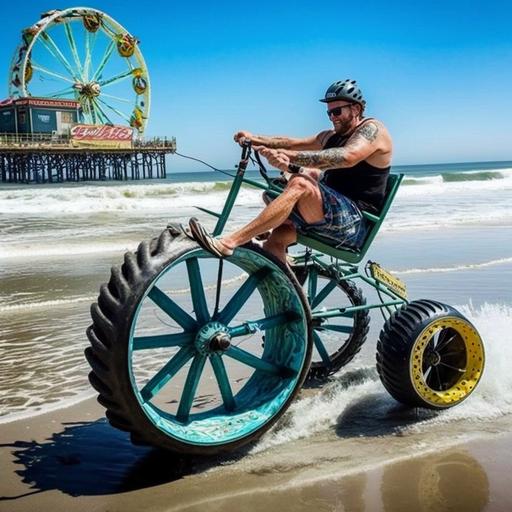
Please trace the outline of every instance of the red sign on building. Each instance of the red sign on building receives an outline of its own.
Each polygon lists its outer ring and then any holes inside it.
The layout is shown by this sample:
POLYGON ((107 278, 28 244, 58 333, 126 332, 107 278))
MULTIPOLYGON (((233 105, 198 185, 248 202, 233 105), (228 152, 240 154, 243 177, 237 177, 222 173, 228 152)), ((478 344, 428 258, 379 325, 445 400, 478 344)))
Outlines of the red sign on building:
POLYGON ((73 145, 78 146, 85 146, 85 145, 106 147, 123 148, 127 148, 131 146, 133 134, 133 129, 129 127, 121 126, 95 125, 85 125, 82 124, 71 127, 71 137, 73 145))

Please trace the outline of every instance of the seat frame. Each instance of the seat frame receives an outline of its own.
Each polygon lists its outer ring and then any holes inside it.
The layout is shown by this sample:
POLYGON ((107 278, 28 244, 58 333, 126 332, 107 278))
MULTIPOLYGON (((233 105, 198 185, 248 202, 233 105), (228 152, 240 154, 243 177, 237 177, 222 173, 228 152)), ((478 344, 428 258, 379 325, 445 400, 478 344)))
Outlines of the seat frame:
POLYGON ((364 258, 379 230, 390 208, 402 180, 405 174, 390 174, 388 178, 385 200, 380 214, 376 215, 363 211, 363 215, 367 220, 373 224, 369 230, 362 246, 358 251, 347 247, 338 247, 334 246, 328 241, 319 236, 311 235, 306 236, 299 233, 297 239, 298 243, 318 251, 335 258, 343 260, 349 263, 357 264, 364 258))

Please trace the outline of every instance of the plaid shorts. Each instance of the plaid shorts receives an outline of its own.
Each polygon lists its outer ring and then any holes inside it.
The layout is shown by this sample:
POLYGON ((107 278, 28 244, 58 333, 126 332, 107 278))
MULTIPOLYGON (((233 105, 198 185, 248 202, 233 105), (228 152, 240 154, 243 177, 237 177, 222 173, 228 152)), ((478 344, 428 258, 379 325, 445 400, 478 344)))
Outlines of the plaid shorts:
POLYGON ((340 246, 356 249, 360 248, 364 242, 368 229, 367 223, 360 210, 355 202, 333 189, 324 184, 322 179, 318 184, 323 200, 324 220, 314 223, 308 223, 302 218, 295 207, 289 218, 299 233, 307 236, 313 234, 329 240, 331 244, 337 247, 340 246))

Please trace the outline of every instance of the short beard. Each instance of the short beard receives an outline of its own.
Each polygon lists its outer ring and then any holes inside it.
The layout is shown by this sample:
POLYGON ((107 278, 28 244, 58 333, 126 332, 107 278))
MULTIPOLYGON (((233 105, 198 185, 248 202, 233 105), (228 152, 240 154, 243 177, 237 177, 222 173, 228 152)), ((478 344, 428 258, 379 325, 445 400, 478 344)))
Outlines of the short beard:
POLYGON ((352 129, 354 120, 356 116, 352 114, 351 117, 346 119, 342 121, 339 127, 334 128, 337 134, 343 135, 347 133, 352 129))

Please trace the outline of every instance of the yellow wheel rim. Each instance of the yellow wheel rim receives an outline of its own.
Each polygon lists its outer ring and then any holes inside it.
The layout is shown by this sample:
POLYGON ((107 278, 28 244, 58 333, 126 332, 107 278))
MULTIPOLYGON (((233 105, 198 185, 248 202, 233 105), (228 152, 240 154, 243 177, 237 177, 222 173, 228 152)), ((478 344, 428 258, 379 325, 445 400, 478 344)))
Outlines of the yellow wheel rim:
POLYGON ((482 341, 477 331, 467 320, 452 316, 447 316, 430 323, 420 334, 415 341, 412 350, 410 362, 410 374, 415 391, 424 401, 436 407, 450 407, 465 399, 475 388, 482 375, 484 364, 484 351, 482 341))

